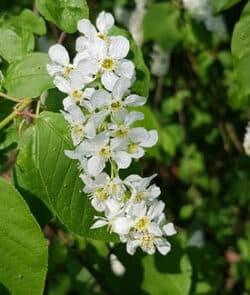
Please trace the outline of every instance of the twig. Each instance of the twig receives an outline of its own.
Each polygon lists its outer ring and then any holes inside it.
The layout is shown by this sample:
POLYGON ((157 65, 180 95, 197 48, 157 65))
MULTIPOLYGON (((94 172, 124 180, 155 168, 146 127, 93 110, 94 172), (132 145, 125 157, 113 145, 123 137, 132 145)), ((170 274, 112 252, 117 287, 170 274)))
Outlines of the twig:
POLYGON ((15 98, 11 96, 4 93, 0 92, 0 96, 4 98, 13 102, 15 102, 20 103, 24 101, 25 100, 15 98))
POLYGON ((57 44, 62 44, 64 41, 67 35, 65 32, 61 32, 61 33, 57 42, 57 44))
POLYGON ((242 152, 242 146, 240 141, 235 131, 234 127, 231 123, 227 122, 229 123, 225 123, 225 128, 229 136, 229 137, 237 150, 240 152, 242 152))
POLYGON ((154 100, 154 104, 156 108, 159 104, 162 96, 162 92, 164 83, 164 76, 162 76, 158 78, 157 83, 155 95, 154 100))
POLYGON ((22 101, 16 109, 14 109, 14 111, 3 120, 0 123, 0 129, 4 128, 9 123, 18 115, 18 113, 22 112, 27 106, 31 104, 32 100, 33 99, 26 99, 22 101))

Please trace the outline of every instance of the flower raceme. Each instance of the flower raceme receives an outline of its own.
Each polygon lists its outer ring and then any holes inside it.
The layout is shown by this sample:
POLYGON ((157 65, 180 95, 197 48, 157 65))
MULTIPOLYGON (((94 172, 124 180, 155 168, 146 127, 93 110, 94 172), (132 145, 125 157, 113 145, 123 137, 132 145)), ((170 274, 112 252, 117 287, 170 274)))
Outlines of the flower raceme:
POLYGON ((119 175, 119 170, 128 168, 134 159, 140 159, 144 154, 144 149, 154 146, 158 139, 157 130, 147 130, 142 127, 134 127, 134 123, 144 119, 144 114, 137 111, 130 111, 129 107, 137 107, 146 104, 146 98, 131 92, 131 86, 136 79, 134 63, 126 58, 130 48, 129 40, 122 36, 113 36, 108 33, 114 24, 113 16, 109 13, 101 12, 96 20, 97 30, 88 19, 83 19, 78 22, 78 30, 84 35, 77 38, 76 45, 77 54, 71 64, 67 50, 61 45, 54 45, 49 50, 51 63, 47 65, 48 72, 53 78, 54 83, 58 89, 67 95, 63 101, 64 109, 62 113, 69 124, 74 150, 66 150, 65 154, 72 159, 79 160, 80 177, 84 185, 83 191, 89 196, 92 205, 102 216, 96 216, 92 229, 107 226, 108 230, 119 235, 122 242, 126 243, 128 253, 133 255, 138 247, 148 254, 154 254, 156 249, 165 256, 170 250, 170 245, 165 237, 176 233, 172 223, 166 223, 164 211, 165 206, 163 202, 158 200, 160 189, 155 184, 150 184, 155 175, 148 177, 143 177, 133 174, 122 180, 119 175))

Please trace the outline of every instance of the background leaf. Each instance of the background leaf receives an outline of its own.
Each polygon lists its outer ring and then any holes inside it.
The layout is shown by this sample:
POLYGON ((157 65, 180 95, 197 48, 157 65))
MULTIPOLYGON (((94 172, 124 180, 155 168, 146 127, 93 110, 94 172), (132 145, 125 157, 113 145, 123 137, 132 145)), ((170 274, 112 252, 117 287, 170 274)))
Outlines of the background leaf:
POLYGON ((88 18, 89 13, 87 3, 85 0, 70 0, 66 1, 62 0, 36 0, 36 4, 40 12, 48 21, 52 21, 54 23, 63 31, 68 33, 72 33, 76 32, 77 28, 77 21, 83 18, 88 18))
POLYGON ((180 11, 174 4, 170 3, 156 3, 151 5, 144 17, 143 23, 144 37, 145 41, 153 40, 157 42, 163 49, 167 51, 171 50, 179 44, 182 38, 181 26, 179 26, 180 16, 180 11))
POLYGON ((22 294, 33 295, 38 295, 43 293, 44 282, 47 269, 47 243, 44 238, 39 227, 24 201, 18 192, 9 184, 0 177, 0 200, 1 204, 0 209, 0 253, 1 257, 0 272, 0 282, 11 295, 18 295, 22 294))
POLYGON ((18 98, 36 97, 42 94, 42 92, 50 88, 54 88, 51 77, 47 74, 46 66, 49 61, 48 55, 44 53, 35 52, 27 55, 21 60, 11 64, 8 68, 6 78, 4 81, 4 87, 7 90, 8 94, 18 98))
POLYGON ((87 196, 82 192, 83 184, 79 177, 79 171, 77 168, 77 162, 72 160, 65 156, 64 150, 72 148, 68 125, 62 115, 48 112, 41 114, 35 125, 28 130, 20 146, 20 150, 16 166, 16 178, 19 186, 35 195, 43 201, 55 216, 57 216, 61 222, 65 224, 68 229, 77 234, 97 239, 110 240, 114 238, 105 229, 95 230, 89 229, 94 222, 93 218, 97 213, 91 205, 87 196))

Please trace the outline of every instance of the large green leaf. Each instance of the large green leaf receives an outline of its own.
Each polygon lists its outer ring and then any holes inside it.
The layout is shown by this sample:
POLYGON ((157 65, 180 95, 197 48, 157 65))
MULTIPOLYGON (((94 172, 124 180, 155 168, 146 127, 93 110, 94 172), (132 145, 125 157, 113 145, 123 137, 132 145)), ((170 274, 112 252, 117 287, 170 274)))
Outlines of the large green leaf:
POLYGON ((43 18, 36 15, 30 10, 25 8, 19 16, 11 17, 7 25, 9 25, 21 36, 25 31, 28 32, 34 33, 38 35, 42 35, 46 34, 46 27, 45 22, 43 18))
POLYGON ((237 22, 233 32, 231 47, 234 62, 236 77, 241 95, 246 95, 250 94, 250 85, 249 81, 250 73, 250 2, 245 7, 239 21, 237 22))
POLYGON ((239 0, 218 0, 220 1, 216 0, 209 0, 215 12, 217 13, 221 11, 225 10, 233 6, 239 2, 241 1, 239 0))
POLYGON ((0 269, 0 285, 12 295, 18 295, 22 294, 29 295, 38 295, 43 293, 44 283, 47 270, 47 244, 38 225, 21 196, 14 188, 14 187, 0 178, 0 200, 1 204, 0 209, 0 254, 1 258, 0 269))
POLYGON ((4 58, 6 61, 10 63, 17 60, 21 59, 26 53, 31 52, 34 48, 34 39, 33 35, 29 32, 25 31, 23 32, 22 36, 19 35, 14 31, 10 29, 6 28, 0 28, 0 56, 4 58))
POLYGON ((182 39, 182 35, 181 28, 179 24, 180 16, 180 11, 177 6, 171 3, 155 3, 150 7, 145 15, 143 22, 144 37, 145 41, 152 40, 157 42, 163 49, 168 51, 173 49, 182 39))
POLYGON ((36 125, 27 130, 23 140, 20 145, 20 150, 16 166, 16 177, 19 186, 35 195, 42 200, 55 215, 67 226, 67 228, 77 234, 90 237, 97 239, 109 240, 113 237, 104 229, 98 230, 91 230, 90 228, 93 223, 93 217, 98 214, 92 207, 87 196, 82 192, 83 184, 79 177, 80 172, 77 168, 77 162, 65 157, 64 150, 72 148, 68 125, 61 114, 46 112, 41 114, 40 118, 37 120, 36 125))
POLYGON ((54 23, 63 31, 70 33, 76 32, 77 28, 77 21, 83 18, 88 18, 89 11, 86 0, 67 0, 69 1, 61 0, 36 0, 36 4, 40 12, 48 21, 52 21, 54 23))
POLYGON ((13 63, 8 67, 6 78, 4 82, 4 88, 7 88, 8 94, 18 98, 32 97, 36 97, 42 94, 42 92, 50 88, 54 87, 51 77, 47 74, 46 66, 49 62, 48 54, 42 53, 37 52, 26 55, 22 60, 13 63))
POLYGON ((137 46, 131 35, 130 35, 128 31, 119 28, 114 26, 111 30, 110 33, 112 35, 121 35, 125 37, 129 40, 130 44, 130 52, 128 56, 129 59, 132 60, 135 65, 136 71, 136 80, 132 86, 132 90, 143 96, 147 97, 149 92, 150 80, 150 74, 148 69, 144 61, 141 49, 137 46))

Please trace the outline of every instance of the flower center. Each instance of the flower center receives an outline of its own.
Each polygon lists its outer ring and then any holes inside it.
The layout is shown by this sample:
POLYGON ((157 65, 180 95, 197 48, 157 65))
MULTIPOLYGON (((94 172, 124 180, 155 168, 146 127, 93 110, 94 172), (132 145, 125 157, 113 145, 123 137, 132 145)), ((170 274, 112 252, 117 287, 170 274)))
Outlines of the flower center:
POLYGON ((114 135, 114 136, 119 138, 123 137, 127 137, 128 135, 128 129, 123 127, 122 127, 117 130, 116 131, 114 135))
POLYGON ((81 90, 74 90, 71 95, 73 99, 77 102, 79 102, 81 100, 83 93, 81 90))
POLYGON ((107 198, 108 197, 106 193, 103 189, 100 188, 96 190, 95 193, 96 196, 99 200, 101 202, 105 201, 107 198))
POLYGON ((123 104, 119 101, 115 101, 111 103, 111 107, 112 111, 117 111, 121 109, 122 105, 123 104))
POLYGON ((107 35, 99 32, 97 35, 98 37, 104 41, 108 40, 107 39, 107 35))
POLYGON ((152 236, 148 234, 144 234, 146 235, 142 235, 140 239, 141 245, 143 248, 147 249, 151 249, 154 245, 154 240, 153 236, 152 236))
POLYGON ((134 143, 130 144, 129 143, 128 149, 128 153, 132 154, 138 150, 139 146, 138 144, 134 143))
POLYGON ((115 61, 111 58, 106 58, 102 60, 101 66, 104 70, 111 71, 113 70, 115 65, 115 61))
POLYGON ((105 158, 109 158, 111 155, 111 150, 109 146, 107 146, 102 148, 101 148, 99 152, 100 155, 105 158))
POLYGON ((143 192, 138 192, 136 196, 135 197, 136 202, 141 202, 144 198, 144 196, 143 192))
POLYGON ((149 221, 147 217, 143 217, 141 218, 136 222, 135 226, 134 226, 136 230, 140 232, 145 230, 147 227, 149 223, 149 221))
POLYGON ((71 129, 72 133, 78 136, 79 137, 81 137, 83 135, 84 131, 84 129, 82 125, 77 123, 76 123, 72 125, 71 124, 71 129))
POLYGON ((64 67, 63 77, 67 79, 68 79, 71 73, 74 68, 75 67, 71 64, 68 65, 64 67))

